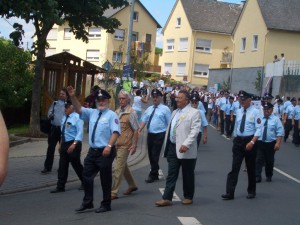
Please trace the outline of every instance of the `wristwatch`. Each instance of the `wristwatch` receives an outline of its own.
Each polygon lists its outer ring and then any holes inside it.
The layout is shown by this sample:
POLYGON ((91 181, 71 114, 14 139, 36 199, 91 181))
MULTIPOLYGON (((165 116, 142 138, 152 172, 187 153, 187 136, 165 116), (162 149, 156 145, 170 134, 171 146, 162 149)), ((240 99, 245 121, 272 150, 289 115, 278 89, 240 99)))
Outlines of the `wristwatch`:
POLYGON ((107 146, 111 148, 112 148, 112 147, 109 143, 107 146))
POLYGON ((250 143, 252 143, 254 146, 255 142, 251 140, 250 143))
POLYGON ((76 145, 78 143, 74 142, 73 141, 73 145, 76 145))

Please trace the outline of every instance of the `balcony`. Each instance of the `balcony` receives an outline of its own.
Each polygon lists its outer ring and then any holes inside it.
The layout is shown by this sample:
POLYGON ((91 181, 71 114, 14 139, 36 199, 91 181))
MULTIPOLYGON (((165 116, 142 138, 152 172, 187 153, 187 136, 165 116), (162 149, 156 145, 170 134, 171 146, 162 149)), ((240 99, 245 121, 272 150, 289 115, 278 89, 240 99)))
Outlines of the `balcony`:
POLYGON ((149 52, 151 52, 151 43, 137 41, 133 41, 132 43, 131 41, 131 49, 134 51, 149 52))
POLYGON ((291 60, 287 61, 286 60, 282 60, 274 63, 269 63, 266 65, 265 72, 265 76, 268 77, 277 76, 294 75, 299 76, 300 74, 300 61, 295 61, 291 60))

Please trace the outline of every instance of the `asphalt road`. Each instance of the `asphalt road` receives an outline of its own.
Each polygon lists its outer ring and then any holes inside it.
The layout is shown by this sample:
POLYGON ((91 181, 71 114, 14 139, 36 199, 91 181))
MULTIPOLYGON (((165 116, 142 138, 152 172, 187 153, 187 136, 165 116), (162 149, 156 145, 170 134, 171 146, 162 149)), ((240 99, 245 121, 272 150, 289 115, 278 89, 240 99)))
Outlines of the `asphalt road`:
MULTIPOLYGON (((160 181, 148 185, 144 181, 150 169, 147 158, 134 167, 133 174, 137 183, 139 190, 130 196, 121 196, 127 187, 124 180, 118 199, 112 202, 112 211, 102 214, 97 214, 92 210, 82 213, 75 213, 74 209, 80 206, 83 195, 83 191, 78 191, 79 182, 69 184, 66 193, 50 194, 49 191, 55 187, 35 191, 2 196, 0 196, 0 225, 7 225, 70 225, 91 225, 95 224, 116 225, 178 225, 183 224, 198 225, 300 225, 300 172, 299 168, 300 162, 300 149, 293 146, 290 142, 282 144, 281 150, 276 154, 276 158, 273 182, 266 183, 263 175, 263 182, 257 185, 257 197, 251 200, 246 199, 247 177, 246 173, 241 170, 234 201, 225 201, 220 198, 225 191, 226 176, 231 167, 231 153, 232 141, 226 139, 214 129, 209 127, 207 146, 202 144, 199 150, 196 171, 196 191, 193 205, 184 206, 179 202, 182 197, 182 181, 180 176, 177 183, 175 197, 173 206, 161 208, 154 205, 155 201, 161 199, 161 192, 165 185, 165 177, 167 173, 167 161, 162 157, 160 162, 162 171, 162 176, 160 181)), ((95 180, 94 201, 95 207, 99 207, 101 199, 101 190, 99 177, 95 180)))

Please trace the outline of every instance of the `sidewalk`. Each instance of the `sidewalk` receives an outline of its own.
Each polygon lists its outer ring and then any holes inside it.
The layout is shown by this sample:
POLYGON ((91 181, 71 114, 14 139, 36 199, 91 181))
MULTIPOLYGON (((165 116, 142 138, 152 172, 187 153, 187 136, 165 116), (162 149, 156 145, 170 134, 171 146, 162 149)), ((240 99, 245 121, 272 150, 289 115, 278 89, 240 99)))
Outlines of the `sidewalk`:
MULTIPOLYGON (((51 186, 54 188, 57 182, 57 173, 59 158, 58 150, 56 152, 52 172, 46 175, 42 175, 40 171, 43 169, 43 166, 46 155, 47 145, 47 139, 40 139, 25 143, 11 147, 9 153, 9 158, 8 173, 3 185, 0 188, 0 195, 10 194, 20 192, 43 188, 51 186)), ((130 167, 135 165, 140 162, 145 158, 147 150, 146 131, 143 131, 139 139, 138 144, 137 152, 128 158, 128 163, 130 167)), ((88 151, 88 135, 85 133, 81 155, 82 163, 88 151)), ((69 165, 69 171, 68 182, 79 181, 71 165, 69 165)), ((65 187, 68 188, 68 183, 65 187)))

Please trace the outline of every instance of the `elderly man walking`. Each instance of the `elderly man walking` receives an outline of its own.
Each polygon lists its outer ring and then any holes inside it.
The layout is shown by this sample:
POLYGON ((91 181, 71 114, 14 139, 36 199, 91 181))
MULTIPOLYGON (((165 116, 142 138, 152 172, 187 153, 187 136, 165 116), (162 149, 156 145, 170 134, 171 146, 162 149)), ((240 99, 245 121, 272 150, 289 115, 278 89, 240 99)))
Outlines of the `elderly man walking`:
POLYGON ((129 195, 138 189, 133 178, 131 173, 128 167, 127 160, 129 154, 133 154, 136 152, 138 139, 138 131, 139 125, 137 116, 134 110, 130 105, 130 97, 128 92, 122 89, 119 93, 118 98, 120 107, 115 111, 119 117, 121 126, 121 134, 117 140, 116 147, 117 154, 115 160, 115 165, 113 173, 113 181, 111 195, 111 199, 113 200, 118 198, 118 194, 121 183, 122 178, 123 174, 128 184, 128 189, 122 194, 129 195))

